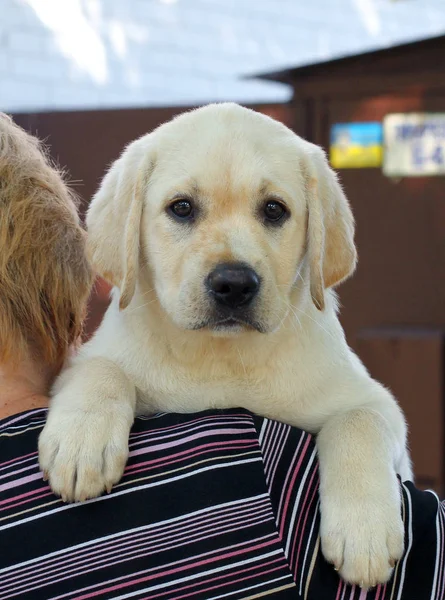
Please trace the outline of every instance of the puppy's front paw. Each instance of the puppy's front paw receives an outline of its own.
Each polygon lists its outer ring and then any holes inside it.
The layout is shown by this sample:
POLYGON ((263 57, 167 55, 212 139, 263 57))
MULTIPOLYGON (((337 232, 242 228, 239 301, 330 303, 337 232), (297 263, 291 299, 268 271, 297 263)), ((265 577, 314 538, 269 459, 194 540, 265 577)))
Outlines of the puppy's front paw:
POLYGON ((69 410, 56 407, 54 410, 50 410, 47 422, 39 438, 39 457, 40 467, 55 494, 60 495, 64 501, 81 501, 98 496, 105 490, 110 491, 113 485, 119 481, 122 476, 128 456, 128 439, 132 418, 121 411, 87 411, 73 408, 69 410))
POLYGON ((370 588, 388 581, 391 576, 394 565, 402 556, 404 548, 404 529, 401 517, 400 502, 390 493, 386 496, 377 497, 370 488, 369 497, 361 501, 353 496, 346 500, 327 493, 322 503, 321 522, 321 537, 322 551, 327 561, 333 564, 345 581, 363 588, 370 588))

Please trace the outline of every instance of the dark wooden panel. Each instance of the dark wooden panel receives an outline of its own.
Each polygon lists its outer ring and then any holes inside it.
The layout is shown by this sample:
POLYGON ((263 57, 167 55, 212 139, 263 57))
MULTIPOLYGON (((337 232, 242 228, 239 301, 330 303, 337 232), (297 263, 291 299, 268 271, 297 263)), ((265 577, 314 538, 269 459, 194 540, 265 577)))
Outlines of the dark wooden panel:
POLYGON ((409 426, 409 442, 413 460, 416 483, 419 487, 434 489, 441 495, 445 494, 445 457, 444 448, 445 442, 444 365, 445 334, 443 330, 402 329, 379 329, 361 332, 358 337, 358 349, 372 375, 387 385, 397 397, 405 413, 409 426))

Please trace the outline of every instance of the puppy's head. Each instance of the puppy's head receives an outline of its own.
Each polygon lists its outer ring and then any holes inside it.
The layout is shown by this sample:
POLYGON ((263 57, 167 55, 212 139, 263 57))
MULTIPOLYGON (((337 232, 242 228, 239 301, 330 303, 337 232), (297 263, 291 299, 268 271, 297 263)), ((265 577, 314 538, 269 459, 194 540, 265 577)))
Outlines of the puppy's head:
POLYGON ((324 309, 324 290, 339 283, 353 272, 356 260, 353 218, 347 201, 321 150, 298 137, 283 125, 263 115, 233 104, 209 106, 184 114, 130 145, 110 169, 92 202, 87 219, 91 257, 98 271, 120 289, 120 307, 126 308, 134 295, 138 279, 149 280, 163 309, 178 326, 184 329, 201 329, 225 335, 250 331, 269 332, 278 328, 291 308, 291 294, 297 285, 307 286, 318 309, 324 309))

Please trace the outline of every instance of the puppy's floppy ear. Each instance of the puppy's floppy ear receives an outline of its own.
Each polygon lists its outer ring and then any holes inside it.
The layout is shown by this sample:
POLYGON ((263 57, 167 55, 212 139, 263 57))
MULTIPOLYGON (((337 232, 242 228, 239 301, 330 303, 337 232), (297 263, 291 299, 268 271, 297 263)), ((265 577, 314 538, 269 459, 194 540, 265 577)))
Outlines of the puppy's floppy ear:
POLYGON ((134 295, 139 266, 140 231, 143 206, 149 178, 154 168, 154 160, 149 136, 144 136, 127 147, 119 159, 115 161, 104 178, 98 191, 93 198, 87 214, 88 250, 93 265, 99 274, 120 289, 120 310, 126 308, 134 295))
POLYGON ((354 219, 347 199, 339 183, 335 174, 329 166, 324 153, 319 147, 312 146, 304 168, 305 173, 308 214, 308 236, 307 245, 310 269, 310 288, 313 301, 318 310, 324 310, 324 290, 340 283, 352 274, 356 267, 357 256, 354 240, 354 219))

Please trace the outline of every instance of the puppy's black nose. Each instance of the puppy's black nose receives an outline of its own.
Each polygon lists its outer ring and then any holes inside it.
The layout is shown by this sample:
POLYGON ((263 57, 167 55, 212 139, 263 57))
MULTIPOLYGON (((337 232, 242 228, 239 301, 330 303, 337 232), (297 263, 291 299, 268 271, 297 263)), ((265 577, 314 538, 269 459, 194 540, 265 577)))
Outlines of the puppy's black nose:
POLYGON ((259 291, 260 285, 260 280, 256 272, 251 268, 243 264, 237 263, 220 264, 210 273, 207 279, 207 286, 209 291, 218 303, 234 309, 249 304, 259 291))

